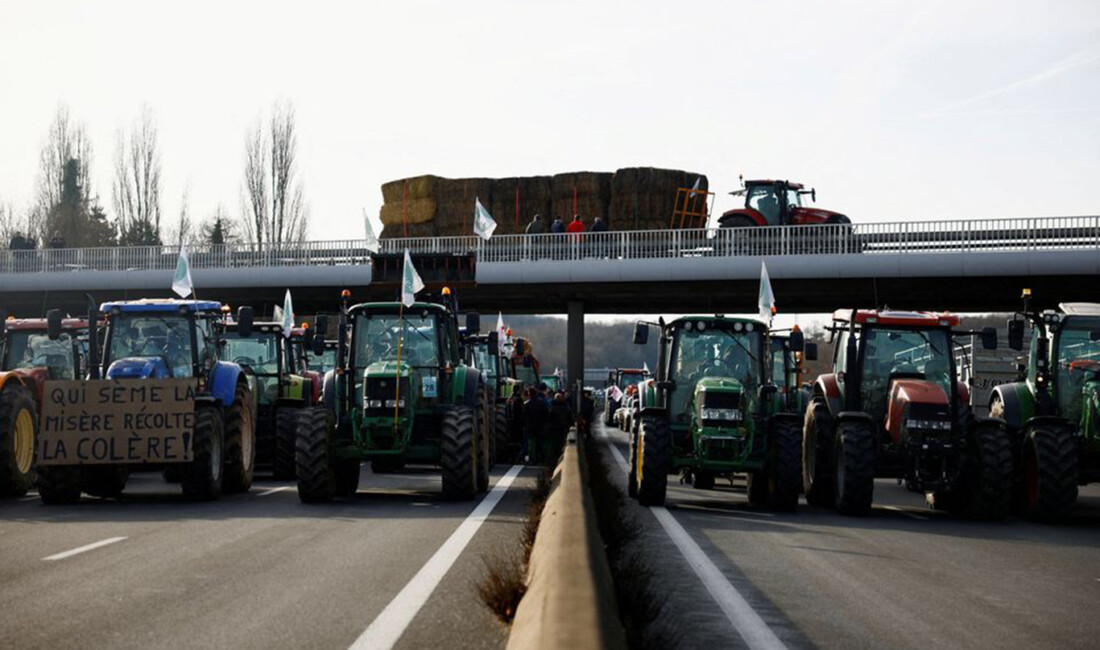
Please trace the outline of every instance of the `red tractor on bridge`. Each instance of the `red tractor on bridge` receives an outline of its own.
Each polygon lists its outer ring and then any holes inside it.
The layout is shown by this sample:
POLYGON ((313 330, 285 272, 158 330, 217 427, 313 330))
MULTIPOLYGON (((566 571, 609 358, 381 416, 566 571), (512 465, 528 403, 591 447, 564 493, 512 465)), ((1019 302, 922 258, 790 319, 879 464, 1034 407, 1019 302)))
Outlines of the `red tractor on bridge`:
POLYGON ((719 227, 775 226, 782 225, 851 224, 850 219, 846 215, 831 211, 803 206, 803 197, 807 195, 816 202, 816 191, 812 189, 805 189, 804 185, 784 180, 750 180, 742 182, 743 187, 739 190, 732 192, 731 196, 745 196, 745 204, 743 208, 736 208, 725 212, 719 219, 719 227))

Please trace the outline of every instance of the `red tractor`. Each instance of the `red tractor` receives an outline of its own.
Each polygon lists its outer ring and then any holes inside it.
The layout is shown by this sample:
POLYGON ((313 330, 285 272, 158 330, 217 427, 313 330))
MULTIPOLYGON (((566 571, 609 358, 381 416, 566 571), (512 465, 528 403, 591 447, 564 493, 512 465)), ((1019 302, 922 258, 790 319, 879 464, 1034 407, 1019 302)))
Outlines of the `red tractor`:
POLYGON ((875 477, 897 478, 914 491, 923 492, 935 508, 982 518, 999 519, 1008 513, 1012 470, 1011 442, 1003 420, 977 417, 970 411, 968 387, 956 377, 954 335, 980 335, 985 349, 996 349, 996 329, 986 328, 980 332, 953 331, 960 319, 951 313, 837 310, 830 331, 836 338, 834 372, 818 377, 805 415, 803 437, 803 483, 807 501, 812 505, 833 507, 845 514, 863 515, 871 509, 875 477))
POLYGON ((851 224, 850 219, 845 215, 831 211, 803 206, 803 197, 807 195, 816 202, 816 193, 814 189, 806 190, 802 184, 777 180, 744 180, 742 189, 732 192, 731 196, 745 196, 745 204, 743 208, 735 208, 724 213, 719 219, 719 227, 737 227, 791 225, 843 224, 851 224))

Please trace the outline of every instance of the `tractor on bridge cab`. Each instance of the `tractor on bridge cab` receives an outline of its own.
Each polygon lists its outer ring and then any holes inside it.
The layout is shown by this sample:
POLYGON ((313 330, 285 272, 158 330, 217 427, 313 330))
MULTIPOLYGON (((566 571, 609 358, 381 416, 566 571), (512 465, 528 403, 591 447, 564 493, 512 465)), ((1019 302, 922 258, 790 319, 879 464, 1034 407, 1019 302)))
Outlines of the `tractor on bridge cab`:
MULTIPOLYGON (((201 500, 215 499, 223 492, 244 492, 251 488, 255 456, 253 388, 249 376, 239 365, 222 360, 222 305, 211 301, 154 299, 103 303, 98 310, 90 308, 89 325, 88 379, 80 381, 51 381, 46 384, 39 449, 38 487, 41 498, 48 503, 78 502, 82 491, 100 497, 116 497, 123 491, 131 468, 177 466, 184 496, 201 500), (99 358, 98 314, 105 315, 106 332, 102 364, 99 358)), ((241 308, 237 326, 244 331, 252 325, 251 308, 241 308)), ((58 326, 51 324, 50 338, 58 338, 58 326)))
POLYGON ((948 313, 853 310, 836 310, 830 331, 836 338, 832 373, 820 376, 814 384, 812 401, 805 412, 802 453, 804 489, 810 505, 834 507, 843 514, 862 515, 870 511, 876 476, 903 480, 910 490, 924 493, 933 507, 980 518, 1001 519, 1007 514, 1011 461, 1009 437, 1002 420, 975 417, 969 408, 968 387, 957 379, 954 335, 980 335, 985 349, 996 349, 996 329, 986 328, 980 332, 959 332, 952 329, 960 324, 959 316, 948 313))
POLYGON ((62 319, 59 311, 52 310, 47 319, 8 319, 0 315, 0 358, 2 362, 0 369, 0 497, 23 496, 34 483, 36 475, 38 417, 45 384, 48 380, 73 380, 82 376, 82 343, 87 339, 87 321, 80 319, 62 319), (49 321, 55 321, 53 328, 48 325, 49 321))
POLYGON ((298 419, 301 408, 318 404, 320 393, 320 376, 301 367, 304 332, 295 327, 291 336, 284 336, 283 324, 274 322, 255 322, 246 333, 235 323, 226 323, 224 334, 224 357, 248 371, 255 378, 256 414, 256 461, 258 466, 270 467, 275 478, 281 480, 295 478, 295 447, 298 419))
POLYGON ((513 413, 511 404, 516 381, 510 377, 508 365, 510 360, 501 349, 498 332, 492 331, 487 333, 468 334, 463 337, 463 345, 466 355, 467 364, 484 372, 486 377, 486 385, 488 392, 487 405, 489 409, 488 417, 491 431, 490 440, 490 457, 494 463, 512 456, 510 450, 513 413))
MULTIPOLYGON (((635 344, 646 344, 650 325, 659 327, 657 375, 655 379, 639 384, 639 423, 631 437, 628 492, 644 505, 663 505, 668 472, 680 471, 699 489, 712 489, 717 475, 749 474, 749 502, 792 512, 796 507, 801 486, 799 415, 785 410, 784 399, 771 379, 768 324, 756 319, 719 316, 685 316, 669 322, 637 323, 634 334, 635 344)), ((796 352, 805 351, 802 332, 792 332, 787 345, 796 352)))
MULTIPOLYGON (((324 408, 304 409, 299 422, 297 444, 298 495, 303 502, 323 502, 357 492, 361 461, 370 460, 376 471, 393 471, 410 462, 441 466, 443 497, 450 499, 469 499, 488 488, 489 444, 486 379, 482 372, 466 364, 460 351, 457 303, 446 287, 439 300, 418 301, 406 309, 401 302, 373 302, 348 306, 349 291, 344 292, 340 320, 336 369, 326 375, 323 392, 324 408)), ((479 330, 478 314, 467 314, 466 329, 473 334, 479 330)))
POLYGON ((1030 309, 1030 290, 1025 290, 1025 309, 1009 322, 1009 346, 1016 350, 1024 350, 1025 324, 1031 325, 1026 371, 1021 381, 996 387, 990 400, 991 415, 1005 420, 1011 434, 1014 465, 1014 499, 1027 517, 1043 520, 1055 520, 1067 516, 1075 506, 1079 486, 1100 481, 1100 303, 1062 303, 1058 311, 1030 309))
POLYGON ((850 219, 842 214, 826 210, 804 206, 803 197, 808 196, 816 202, 816 193, 814 189, 807 190, 802 184, 783 180, 744 180, 742 189, 730 193, 734 196, 745 196, 745 206, 727 211, 719 218, 719 227, 776 226, 785 225, 850 224, 850 219))

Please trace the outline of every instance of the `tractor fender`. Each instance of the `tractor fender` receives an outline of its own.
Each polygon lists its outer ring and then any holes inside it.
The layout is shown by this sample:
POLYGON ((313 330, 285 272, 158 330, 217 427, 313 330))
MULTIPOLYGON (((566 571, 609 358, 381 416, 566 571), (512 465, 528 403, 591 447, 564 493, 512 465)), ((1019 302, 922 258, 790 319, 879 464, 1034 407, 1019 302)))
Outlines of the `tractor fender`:
POLYGON ((648 379, 639 383, 638 387, 640 395, 639 399, 641 406, 641 410, 643 411, 651 407, 657 407, 659 403, 655 379, 648 379))
POLYGON ((311 370, 306 370, 301 372, 302 376, 309 381, 309 404, 316 405, 320 403, 322 386, 323 379, 321 373, 311 370))
POLYGON ((995 387, 990 398, 990 408, 998 399, 1003 405, 1004 412, 1003 414, 1004 420, 1010 430, 1019 430, 1030 420, 1035 417, 1036 409, 1035 398, 1025 382, 1015 382, 995 387))
POLYGON ((726 227, 726 224, 738 217, 742 217, 751 221, 754 225, 763 226, 767 224, 766 220, 763 215, 756 211, 748 208, 734 208, 723 213, 719 219, 719 223, 720 227, 726 227))
POLYGON ((223 407, 230 407, 234 402, 236 389, 239 382, 247 380, 239 365, 218 360, 214 365, 210 372, 207 388, 212 398, 223 407))
POLYGON ((849 421, 863 421, 873 426, 876 425, 871 415, 865 412, 859 411, 843 411, 835 414, 835 421, 839 427, 842 422, 849 421))
POLYGON ((44 386, 45 376, 45 372, 43 369, 41 381, 33 374, 23 371, 6 371, 0 372, 0 392, 9 384, 27 387, 28 385, 35 391, 35 398, 41 405, 44 386))
POLYGON ((813 396, 823 398, 831 415, 837 415, 842 407, 841 395, 838 382, 835 373, 828 373, 820 376, 815 382, 813 388, 813 396))
POLYGON ((453 405, 465 405, 475 409, 478 402, 478 392, 481 381, 481 373, 465 366, 459 366, 454 369, 453 374, 451 399, 449 403, 453 405))
POLYGON ((321 402, 325 409, 335 413, 337 398, 336 375, 335 370, 330 370, 325 373, 323 384, 323 388, 321 392, 321 402))

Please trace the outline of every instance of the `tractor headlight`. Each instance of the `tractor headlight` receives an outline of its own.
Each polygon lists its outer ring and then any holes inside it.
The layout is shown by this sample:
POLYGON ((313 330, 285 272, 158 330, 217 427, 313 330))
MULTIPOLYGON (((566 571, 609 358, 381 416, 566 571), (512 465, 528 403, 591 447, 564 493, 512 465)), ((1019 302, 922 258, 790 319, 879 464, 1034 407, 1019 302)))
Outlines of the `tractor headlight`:
POLYGON ((383 400, 377 399, 371 399, 367 401, 367 408, 383 408, 383 400))
POLYGON ((741 420, 741 413, 739 409, 725 408, 702 408, 701 415, 703 420, 719 420, 732 421, 741 420))
POLYGON ((947 420, 936 420, 914 419, 909 419, 906 423, 908 429, 914 429, 936 431, 951 431, 951 422, 947 420))
POLYGON ((406 403, 404 398, 396 400, 386 400, 385 404, 386 408, 404 408, 406 403))

